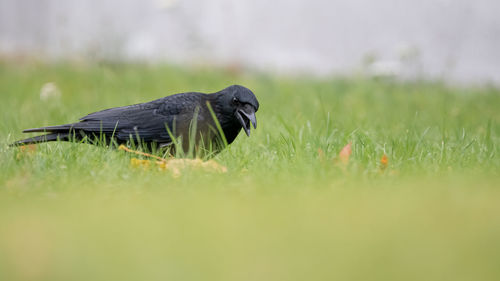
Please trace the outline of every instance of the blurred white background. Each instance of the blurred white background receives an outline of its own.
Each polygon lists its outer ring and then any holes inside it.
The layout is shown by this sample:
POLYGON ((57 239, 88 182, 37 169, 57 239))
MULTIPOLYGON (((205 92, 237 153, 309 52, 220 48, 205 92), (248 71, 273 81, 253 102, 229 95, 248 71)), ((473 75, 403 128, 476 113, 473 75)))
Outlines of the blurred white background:
POLYGON ((397 76, 407 79, 424 78, 442 78, 456 82, 493 82, 500 85, 500 0, 380 0, 376 1, 364 0, 339 1, 315 0, 109 0, 0 0, 0 56, 34 56, 45 58, 144 60, 151 62, 167 62, 197 64, 238 65, 271 72, 308 73, 319 75, 363 73, 370 75, 397 76))

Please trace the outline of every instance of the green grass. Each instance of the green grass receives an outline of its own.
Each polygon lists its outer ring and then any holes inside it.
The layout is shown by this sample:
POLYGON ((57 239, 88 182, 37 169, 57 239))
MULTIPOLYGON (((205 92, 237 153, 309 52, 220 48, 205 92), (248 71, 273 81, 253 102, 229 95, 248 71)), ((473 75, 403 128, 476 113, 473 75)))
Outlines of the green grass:
POLYGON ((321 79, 271 76, 257 73, 207 69, 185 69, 168 66, 106 64, 98 65, 72 64, 0 63, 0 280, 498 280, 500 253, 500 90, 490 87, 453 87, 437 82, 402 82, 346 78, 321 79), (185 169, 177 179, 167 171, 131 167, 130 160, 133 156, 122 151, 76 143, 41 144, 30 154, 7 145, 22 136, 21 129, 71 122, 88 113, 111 107, 147 101, 182 91, 216 91, 232 84, 242 84, 253 90, 262 105, 257 113, 258 127, 248 139, 242 132, 233 144, 213 159, 229 168, 225 175, 185 169), (40 89, 47 81, 56 83, 62 94, 60 98, 40 100, 40 89), (338 152, 352 141, 352 154, 347 165, 340 164, 338 152), (381 169, 380 158, 386 153, 389 167, 381 169))

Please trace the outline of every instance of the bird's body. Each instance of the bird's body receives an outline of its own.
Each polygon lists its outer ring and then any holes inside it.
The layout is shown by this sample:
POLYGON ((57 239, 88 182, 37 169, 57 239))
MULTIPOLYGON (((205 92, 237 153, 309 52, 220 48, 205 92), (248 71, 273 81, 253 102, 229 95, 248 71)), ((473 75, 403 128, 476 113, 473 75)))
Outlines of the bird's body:
POLYGON ((221 149, 224 142, 228 144, 232 143, 242 128, 249 135, 251 122, 256 127, 255 113, 259 106, 258 101, 250 90, 242 86, 234 85, 215 93, 207 94, 196 92, 180 93, 155 100, 150 102, 121 107, 112 108, 90 114, 82 118, 79 122, 62 125, 23 130, 24 133, 39 132, 46 134, 14 142, 14 145, 21 145, 60 140, 65 141, 86 139, 91 143, 96 143, 96 140, 119 144, 134 142, 159 147, 170 146, 174 143, 181 144, 184 151, 187 151, 190 147, 209 146, 216 152, 221 149), (222 129, 223 135, 219 134, 222 129))

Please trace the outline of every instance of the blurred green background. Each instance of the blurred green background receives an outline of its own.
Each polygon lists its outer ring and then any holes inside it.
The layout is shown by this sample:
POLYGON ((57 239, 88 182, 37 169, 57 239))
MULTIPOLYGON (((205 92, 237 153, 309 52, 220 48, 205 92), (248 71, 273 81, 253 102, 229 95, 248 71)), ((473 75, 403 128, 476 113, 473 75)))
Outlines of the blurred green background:
POLYGON ((283 77, 235 68, 183 68, 167 65, 104 63, 44 63, 0 62, 0 280, 407 280, 498 280, 500 276, 500 161, 499 152, 500 90, 494 87, 450 86, 440 82, 424 81, 404 82, 387 79, 368 79, 360 77, 313 78, 305 76, 283 77), (9 148, 8 144, 23 137, 22 129, 72 122, 89 113, 106 108, 147 101, 184 91, 214 92, 232 84, 241 84, 253 90, 261 105, 257 115, 259 126, 248 139, 244 134, 213 159, 229 169, 221 174, 186 168, 178 179, 167 171, 131 167, 130 159, 137 156, 108 148, 72 143, 40 144, 34 149, 9 148), (352 153, 346 165, 339 158, 339 152, 347 143, 352 143, 352 153), (387 167, 380 162, 383 155, 388 157, 387 167))

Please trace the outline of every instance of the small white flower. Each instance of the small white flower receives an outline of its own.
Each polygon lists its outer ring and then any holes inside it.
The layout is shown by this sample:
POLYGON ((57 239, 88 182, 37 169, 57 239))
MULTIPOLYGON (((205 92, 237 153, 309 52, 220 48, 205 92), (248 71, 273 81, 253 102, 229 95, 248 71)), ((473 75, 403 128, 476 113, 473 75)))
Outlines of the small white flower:
POLYGON ((46 82, 42 87, 40 91, 40 98, 42 101, 46 101, 52 99, 57 99, 61 97, 61 92, 57 86, 54 82, 46 82))

